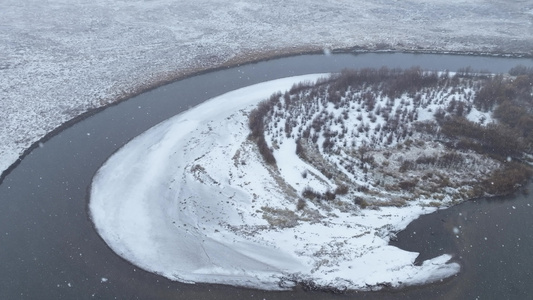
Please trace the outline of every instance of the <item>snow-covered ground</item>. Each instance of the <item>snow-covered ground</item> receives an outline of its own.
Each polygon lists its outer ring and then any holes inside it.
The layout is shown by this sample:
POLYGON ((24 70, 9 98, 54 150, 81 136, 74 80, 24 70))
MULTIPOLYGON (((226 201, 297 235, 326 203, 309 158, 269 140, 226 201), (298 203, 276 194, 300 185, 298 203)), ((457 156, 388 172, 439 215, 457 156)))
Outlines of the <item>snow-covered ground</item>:
MULTIPOLYGON (((403 207, 386 207, 362 210, 356 207, 342 211, 334 207, 316 206, 309 201, 306 208, 298 208, 294 197, 287 197, 301 179, 301 173, 281 172, 265 165, 249 138, 248 115, 257 103, 275 92, 289 89, 295 82, 315 80, 324 75, 309 75, 271 81, 240 89, 215 98, 158 125, 133 140, 111 157, 98 172, 93 181, 89 206, 92 219, 99 233, 115 252, 140 267, 178 281, 220 283, 266 289, 287 289, 298 283, 311 283, 319 287, 343 289, 378 289, 383 286, 395 287, 436 281, 456 274, 460 268, 458 264, 448 261, 453 257, 444 253, 417 266, 413 264, 418 254, 388 245, 390 234, 403 228, 418 216, 436 210, 415 200, 403 207)), ((289 171, 305 164, 291 151, 277 151, 277 158, 282 162, 284 154, 290 157, 278 166, 289 171)))
POLYGON ((212 0, 190 1, 160 0, 153 1, 93 0, 66 1, 62 0, 2 0, 0 4, 0 138, 0 171, 4 170, 16 160, 22 152, 48 132, 85 111, 107 104, 165 80, 226 64, 245 61, 287 53, 328 48, 361 47, 371 49, 391 49, 525 53, 530 53, 533 48, 533 3, 529 1, 447 0, 425 1, 361 1, 312 0, 308 1, 226 1, 212 0))

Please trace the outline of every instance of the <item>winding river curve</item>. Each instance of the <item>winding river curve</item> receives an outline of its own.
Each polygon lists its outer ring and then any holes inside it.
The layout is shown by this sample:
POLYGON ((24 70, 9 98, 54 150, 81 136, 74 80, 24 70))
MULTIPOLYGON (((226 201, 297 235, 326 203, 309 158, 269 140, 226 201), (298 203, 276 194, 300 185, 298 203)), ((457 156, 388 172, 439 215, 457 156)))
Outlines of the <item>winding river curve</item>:
MULTIPOLYGON (((128 141, 154 125, 203 101, 231 90, 267 80, 311 73, 335 72, 345 68, 377 67, 386 66, 390 68, 420 66, 427 69, 452 71, 468 66, 474 69, 504 72, 519 64, 533 67, 533 59, 429 54, 368 53, 362 54, 304 55, 277 59, 215 71, 192 77, 152 90, 110 107, 66 128, 30 152, 0 183, 0 299, 298 299, 339 299, 340 296, 321 292, 306 292, 298 288, 288 292, 268 292, 225 286, 201 284, 191 285, 174 282, 139 269, 113 253, 95 231, 87 213, 88 192, 93 175, 108 157, 128 141)), ((352 299, 460 299, 464 298, 521 299, 533 293, 532 279, 533 261, 530 255, 533 251, 533 195, 520 195, 503 199, 477 200, 422 217, 398 235, 396 245, 408 250, 421 252, 421 258, 434 256, 432 251, 456 254, 464 270, 457 277, 435 285, 410 288, 406 290, 369 293, 352 293, 341 297, 352 299)))

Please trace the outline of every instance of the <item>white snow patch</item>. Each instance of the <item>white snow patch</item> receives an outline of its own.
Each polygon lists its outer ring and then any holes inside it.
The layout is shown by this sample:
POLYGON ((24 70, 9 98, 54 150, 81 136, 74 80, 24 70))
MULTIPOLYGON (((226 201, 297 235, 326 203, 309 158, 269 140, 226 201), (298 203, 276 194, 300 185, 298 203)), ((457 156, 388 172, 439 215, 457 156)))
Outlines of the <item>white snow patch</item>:
POLYGON ((471 111, 466 117, 468 120, 477 123, 484 124, 488 124, 494 122, 494 120, 492 117, 492 112, 484 112, 480 111, 474 107, 472 107, 471 111))

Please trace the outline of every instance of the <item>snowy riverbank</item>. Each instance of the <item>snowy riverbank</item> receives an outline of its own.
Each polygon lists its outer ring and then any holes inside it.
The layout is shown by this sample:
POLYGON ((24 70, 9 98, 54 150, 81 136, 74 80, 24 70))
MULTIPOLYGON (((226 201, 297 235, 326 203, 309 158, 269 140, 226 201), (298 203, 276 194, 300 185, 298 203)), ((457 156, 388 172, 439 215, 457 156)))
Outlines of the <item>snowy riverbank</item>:
MULTIPOLYGON (((298 282, 312 282, 322 287, 345 289, 376 289, 382 286, 402 286, 436 281, 456 274, 460 268, 457 263, 449 262, 451 256, 445 254, 425 262, 420 266, 412 265, 418 253, 408 252, 388 245, 390 233, 402 229, 418 216, 435 210, 414 201, 405 207, 383 207, 377 210, 362 210, 347 212, 317 208, 318 215, 308 215, 309 220, 290 227, 272 227, 267 220, 270 212, 282 223, 280 216, 296 210, 296 204, 289 201, 274 172, 265 166, 248 139, 247 113, 260 101, 277 91, 285 91, 298 81, 318 79, 321 75, 310 75, 271 81, 237 90, 215 98, 158 125, 135 139, 110 158, 97 174, 93 182, 90 205, 91 216, 99 233, 115 252, 140 267, 178 281, 218 283, 266 289, 286 289, 298 282)), ((295 159, 285 161, 282 167, 288 170, 305 162, 295 159)))
POLYGON ((341 2, 329 0, 298 2, 252 1, 224 2, 208 0, 194 2, 186 1, 135 1, 85 0, 73 2, 66 1, 6 0, 0 3, 0 137, 0 171, 5 170, 32 144, 65 122, 87 111, 105 105, 154 85, 198 71, 267 57, 312 50, 344 48, 451 51, 511 53, 530 53, 533 46, 532 23, 533 7, 531 3, 500 1, 359 1, 341 2))

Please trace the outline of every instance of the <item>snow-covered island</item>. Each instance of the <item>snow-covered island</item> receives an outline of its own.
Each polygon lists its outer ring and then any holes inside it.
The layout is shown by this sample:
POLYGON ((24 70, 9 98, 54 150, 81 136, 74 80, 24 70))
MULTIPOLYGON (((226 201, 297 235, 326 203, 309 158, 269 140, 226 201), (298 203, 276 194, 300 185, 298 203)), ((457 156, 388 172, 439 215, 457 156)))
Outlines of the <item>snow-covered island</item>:
POLYGON ((372 70, 346 71, 339 75, 316 74, 270 81, 234 91, 208 101, 156 126, 130 142, 108 160, 96 174, 91 188, 90 213, 98 232, 115 252, 139 267, 177 281, 215 283, 274 290, 291 288, 298 284, 311 288, 341 291, 346 289, 369 290, 429 283, 453 276, 460 271, 460 266, 448 252, 419 264, 414 263, 417 255, 389 245, 389 240, 418 216, 478 196, 511 192, 530 176, 530 170, 519 161, 530 160, 533 116, 517 106, 532 99, 532 75, 517 68, 515 76, 474 75, 467 72, 452 74, 426 72, 416 68, 408 70, 372 70))

